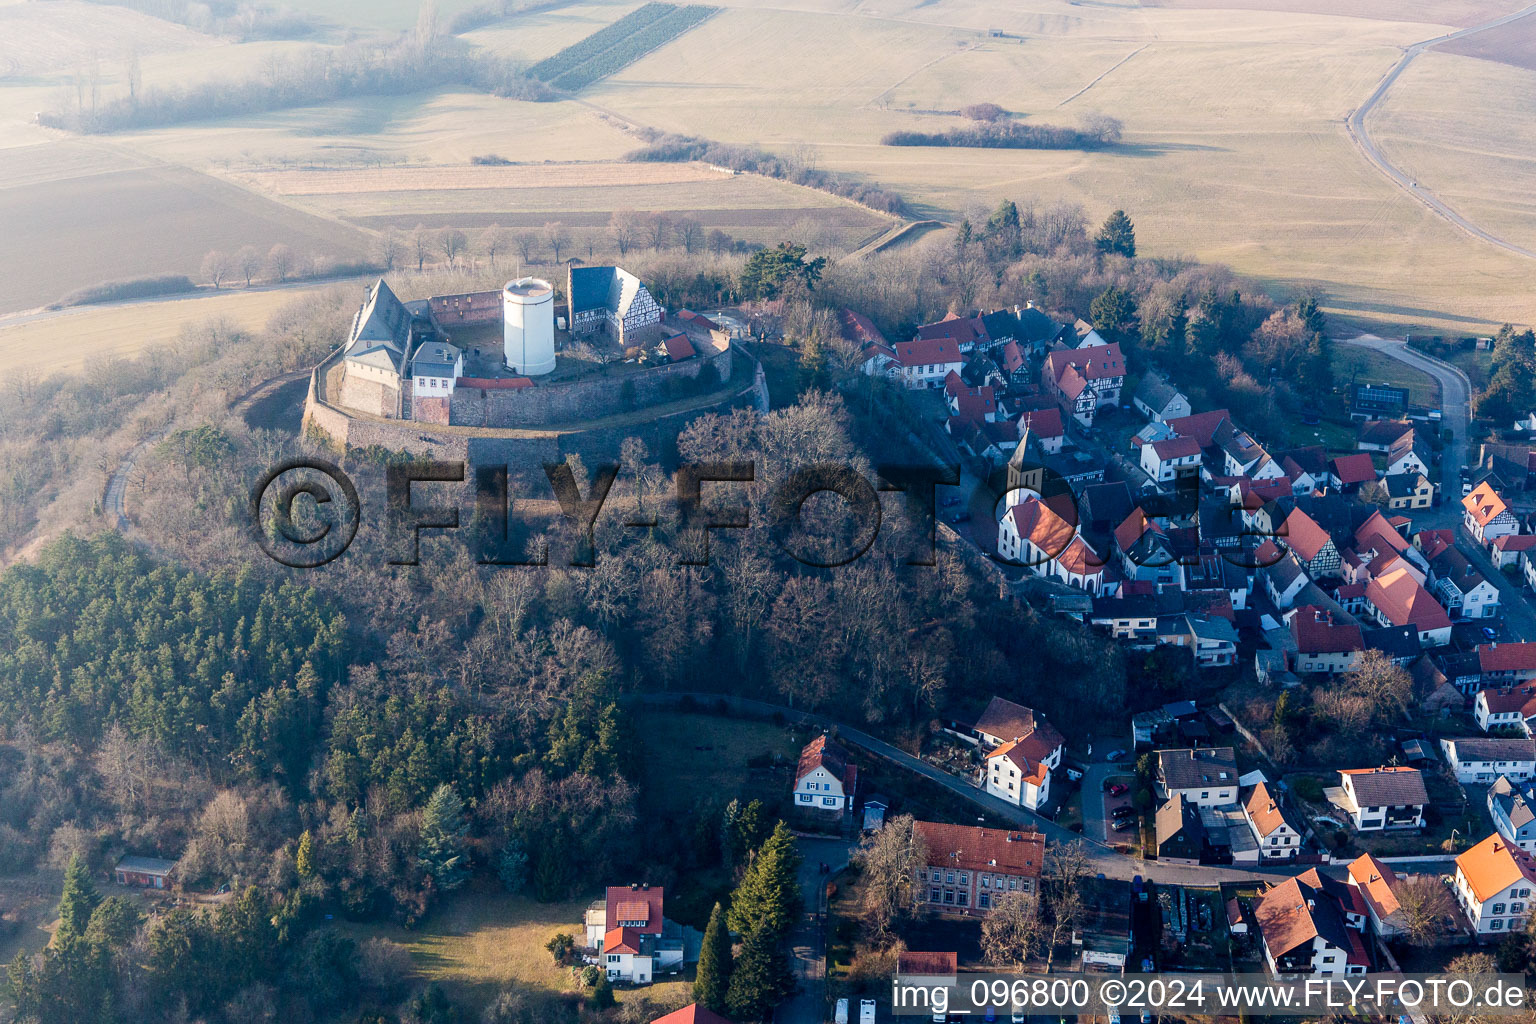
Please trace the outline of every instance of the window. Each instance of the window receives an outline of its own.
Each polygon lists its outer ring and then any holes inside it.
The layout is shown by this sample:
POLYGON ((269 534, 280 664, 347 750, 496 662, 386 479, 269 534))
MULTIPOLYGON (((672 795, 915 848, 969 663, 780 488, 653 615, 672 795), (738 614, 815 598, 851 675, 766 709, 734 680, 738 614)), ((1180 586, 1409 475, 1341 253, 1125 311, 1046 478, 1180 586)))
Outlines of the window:
POLYGON ((936 868, 932 870, 931 877, 933 882, 940 882, 942 878, 941 872, 936 868))
POLYGON ((1014 877, 1010 877, 1008 881, 1008 888, 1015 891, 1018 887, 1018 879, 1014 877))
POLYGON ((804 803, 810 803, 813 799, 811 795, 804 793, 799 794, 799 802, 804 803))
POLYGON ((945 884, 954 884, 955 880, 954 872, 950 871, 945 873, 945 884))
POLYGON ((1200 799, 1205 800, 1203 799, 1208 799, 1210 795, 1209 791, 1201 792, 1200 799))
POLYGON ((965 872, 960 872, 958 879, 958 883, 961 885, 969 885, 969 874, 965 872))
POLYGON ((1495 903, 1490 909, 1490 913, 1497 915, 1503 914, 1505 911, 1505 903, 1495 903))
POLYGON ((1490 922, 1490 930, 1502 930, 1504 926, 1504 922, 1500 919, 1495 919, 1490 922))
POLYGON ((827 796, 829 797, 823 797, 823 806, 835 806, 838 801, 836 797, 827 796))
POLYGON ((983 892, 978 895, 978 906, 984 909, 989 907, 989 893, 983 892))
POLYGON ((943 903, 952 905, 954 902, 954 894, 952 890, 945 890, 943 894, 943 903))
POLYGON ((979 883, 981 888, 990 888, 990 876, 984 874, 979 877, 979 883))
POLYGON ((618 963, 620 959, 620 956, 616 954, 611 954, 607 956, 608 963, 618 963))
POLYGON ((1331 954, 1326 956, 1322 958, 1322 963, 1327 964, 1333 964, 1336 960, 1336 956, 1331 954))
POLYGON ((962 890, 958 894, 957 902, 960 907, 968 906, 969 902, 968 892, 962 890))
POLYGON ((1524 906, 1523 902, 1512 902, 1510 905, 1510 914, 1520 914, 1524 912, 1524 906))
POLYGON ((941 898, 941 891, 937 888, 930 888, 929 902, 939 902, 941 898))

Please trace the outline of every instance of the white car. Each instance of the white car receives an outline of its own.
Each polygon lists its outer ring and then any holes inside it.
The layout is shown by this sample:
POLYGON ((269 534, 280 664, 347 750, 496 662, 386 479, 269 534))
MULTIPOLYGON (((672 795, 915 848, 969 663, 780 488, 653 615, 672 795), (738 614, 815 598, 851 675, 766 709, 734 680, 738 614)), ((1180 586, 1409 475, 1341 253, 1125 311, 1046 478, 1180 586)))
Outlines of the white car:
POLYGON ((848 998, 844 997, 837 1000, 835 1011, 835 1024, 848 1024, 849 1018, 849 1002, 848 998))
POLYGON ((872 999, 862 999, 860 1005, 859 1024, 875 1024, 876 1016, 876 1002, 872 999))

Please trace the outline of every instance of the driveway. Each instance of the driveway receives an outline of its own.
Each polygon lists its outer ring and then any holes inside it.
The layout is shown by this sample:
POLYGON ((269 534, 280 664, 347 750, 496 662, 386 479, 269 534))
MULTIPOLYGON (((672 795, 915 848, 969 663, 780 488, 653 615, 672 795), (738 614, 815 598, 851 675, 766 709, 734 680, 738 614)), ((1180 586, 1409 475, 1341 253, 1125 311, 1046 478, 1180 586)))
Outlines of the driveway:
POLYGON ((841 839, 801 837, 796 838, 796 848, 803 858, 798 875, 805 911, 791 939, 791 965, 797 985, 796 993, 778 1007, 774 1018, 780 1024, 811 1024, 826 1019, 825 973, 825 906, 823 899, 826 884, 832 875, 847 865, 853 844, 841 839), (824 874, 819 868, 824 863, 830 866, 829 872, 824 874))

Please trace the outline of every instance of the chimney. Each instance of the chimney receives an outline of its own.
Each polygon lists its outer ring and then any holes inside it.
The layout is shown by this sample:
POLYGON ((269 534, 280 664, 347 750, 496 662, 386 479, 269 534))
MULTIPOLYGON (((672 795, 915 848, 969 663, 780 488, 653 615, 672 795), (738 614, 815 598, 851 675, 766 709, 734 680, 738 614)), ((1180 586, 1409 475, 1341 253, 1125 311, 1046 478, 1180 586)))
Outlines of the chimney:
POLYGON ((637 891, 639 887, 639 884, 633 882, 629 884, 632 891, 637 891))

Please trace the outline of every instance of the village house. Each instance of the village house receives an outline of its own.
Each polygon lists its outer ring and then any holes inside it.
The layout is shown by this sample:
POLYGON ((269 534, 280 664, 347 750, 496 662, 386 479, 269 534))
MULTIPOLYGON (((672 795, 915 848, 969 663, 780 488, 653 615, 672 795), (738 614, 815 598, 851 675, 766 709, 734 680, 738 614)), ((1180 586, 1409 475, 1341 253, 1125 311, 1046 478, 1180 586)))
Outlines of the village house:
POLYGON ((981 783, 989 794, 1032 811, 1038 811, 1049 802, 1051 772, 1060 766, 1065 737, 1033 710, 995 696, 971 730, 990 750, 985 754, 981 783))
POLYGON ((1399 880, 1391 868, 1367 852, 1352 861, 1347 870, 1348 881, 1358 892, 1365 906, 1372 929, 1383 938, 1392 938, 1401 933, 1404 926, 1404 916, 1397 894, 1399 880))
POLYGON ((926 865, 919 869, 918 906, 932 913, 984 916, 995 898, 1012 891, 1036 892, 1044 861, 1045 841, 1041 833, 916 821, 913 826, 926 851, 926 865))
POLYGON ((1157 585, 1173 585, 1182 589, 1185 579, 1185 566, 1174 547, 1172 539, 1160 523, 1147 517, 1141 508, 1137 507, 1114 530, 1112 536, 1115 548, 1120 552, 1122 570, 1128 580, 1145 582, 1157 585))
POLYGON ((1357 433, 1356 450, 1363 452, 1387 452, 1402 438, 1414 432, 1413 424, 1406 420, 1371 420, 1361 424, 1357 433))
POLYGON ((1280 464, 1272 459, 1267 451, 1245 431, 1239 430, 1229 436, 1221 446, 1225 474, 1236 477, 1248 477, 1251 481, 1278 480, 1285 476, 1280 464))
POLYGON ((1497 832, 1509 842, 1528 853, 1536 852, 1536 788, 1530 780, 1516 781, 1502 775, 1490 786, 1487 798, 1487 806, 1497 832))
POLYGON ((1504 500, 1488 483, 1484 482, 1478 485, 1462 499, 1464 528, 1486 547, 1502 536, 1513 535, 1520 533, 1519 522, 1504 500))
POLYGON ((1536 743, 1530 739, 1482 737, 1463 737, 1459 738, 1444 738, 1439 741, 1442 752, 1459 782, 1489 784, 1502 774, 1516 781, 1526 781, 1536 776, 1536 743))
POLYGON ((856 790, 857 770, 843 747, 823 735, 815 738, 803 748, 798 761, 793 788, 795 805, 801 808, 833 812, 841 812, 851 809, 856 790))
POLYGON ((1047 384, 1058 397, 1063 407, 1085 426, 1092 426, 1098 407, 1118 405, 1125 372, 1124 359, 1117 344, 1098 344, 1074 349, 1059 349, 1048 354, 1045 363, 1044 376, 1047 384))
POLYGON ((1367 920, 1367 909, 1353 887, 1322 875, 1314 868, 1269 889, 1258 901, 1255 912, 1266 964, 1275 978, 1364 974, 1371 964, 1361 935, 1367 920))
POLYGON ((1447 612, 1424 588, 1405 566, 1370 580, 1366 586, 1365 600, 1370 613, 1381 626, 1412 627, 1426 645, 1443 645, 1449 643, 1452 626, 1447 612))
POLYGON ((1433 505, 1434 487, 1428 476, 1416 471, 1386 475, 1381 482, 1386 489, 1388 509, 1395 511, 1428 509, 1433 505))
POLYGON ((1065 431, 1060 408, 1056 406, 1044 409, 1027 409, 1022 412, 1017 424, 1021 447, 1025 443, 1027 438, 1032 438, 1038 443, 1041 453, 1045 455, 1056 455, 1061 452, 1065 439, 1065 431))
POLYGON ((697 962, 703 938, 696 930, 684 927, 663 917, 664 891, 662 887, 642 884, 607 887, 604 898, 591 903, 585 915, 585 945, 600 952, 601 964, 610 981, 649 985, 660 974, 676 974, 689 964, 697 962))
POLYGON ((1046 763, 1053 769, 1059 767, 1065 738, 1041 715, 1032 709, 1000 697, 993 697, 970 729, 980 743, 990 748, 1014 739, 1028 739, 1035 745, 1036 759, 1046 763))
POLYGON ((1229 747, 1191 749, 1187 748, 1160 750, 1156 752, 1157 764, 1156 784, 1159 797, 1166 799, 1181 793, 1188 800, 1201 807, 1212 807, 1233 804, 1237 801, 1238 779, 1234 749, 1229 747))
POLYGON ((1292 509, 1277 532, 1314 580, 1339 575, 1341 556, 1329 533, 1300 507, 1292 509))
POLYGON ((1429 476, 1433 462, 1433 457, 1416 432, 1410 432, 1394 442, 1387 452, 1384 476, 1391 476, 1412 473, 1429 476))
POLYGON ((169 887, 176 865, 175 861, 152 857, 136 856, 125 856, 118 861, 114 869, 114 878, 119 885, 143 888, 164 889, 169 887))
POLYGON ((1335 457, 1332 461, 1330 474, 1333 485, 1346 495, 1356 493, 1362 485, 1376 480, 1377 476, 1374 464, 1370 455, 1363 453, 1335 457))
POLYGON ((1254 786, 1243 805, 1244 815, 1258 843, 1261 860, 1280 860, 1294 858, 1300 854, 1304 831, 1284 810, 1265 782, 1261 782, 1254 786))
POLYGON ((1514 730, 1529 735, 1531 731, 1527 722, 1527 715, 1536 714, 1536 687, 1526 686, 1495 688, 1489 687, 1478 690, 1474 698, 1473 707, 1474 720, 1485 733, 1496 730, 1514 730))
POLYGON ((1295 649, 1291 656, 1291 669, 1297 672, 1336 675, 1350 671, 1356 667, 1365 649, 1361 627, 1355 623, 1334 622, 1333 613, 1322 607, 1309 605, 1296 607, 1290 614, 1290 627, 1295 649))
POLYGON ((1369 831, 1393 829, 1414 829, 1423 827, 1423 811, 1429 800, 1421 772, 1417 768, 1392 766, 1369 769, 1340 770, 1345 809, 1357 831, 1369 831))
POLYGON ((1181 793, 1176 793, 1156 811, 1155 820, 1157 843, 1157 857, 1160 862, 1194 865, 1199 864, 1211 855, 1206 832, 1197 806, 1181 793))
POLYGON ((1194 438, 1180 436, 1152 442, 1141 446, 1140 466, 1148 476, 1160 483, 1173 481, 1181 477, 1198 475, 1201 458, 1201 450, 1194 438))
POLYGON ((1512 844, 1496 832, 1456 858, 1453 892, 1479 938, 1498 939, 1510 932, 1523 929, 1529 912, 1533 888, 1536 888, 1536 865, 1531 854, 1512 844))
POLYGON ((966 385, 958 373, 951 372, 943 379, 946 401, 952 416, 964 423, 995 422, 998 416, 998 409, 993 387, 988 386, 974 387, 966 385))
POLYGON ((700 1005, 694 1003, 654 1019, 650 1024, 734 1024, 730 1020, 700 1005))
POLYGON ((1499 536, 1491 546, 1490 557, 1495 567, 1501 569, 1520 563, 1523 555, 1536 547, 1536 534, 1516 534, 1499 536))
POLYGON ((1446 609, 1451 619, 1471 619, 1491 617, 1499 613, 1500 595, 1497 587, 1456 548, 1450 547, 1440 552, 1430 563, 1430 586, 1436 598, 1446 609))
POLYGON ((902 380, 907 388, 913 390, 941 387, 950 373, 959 373, 964 364, 957 345, 952 339, 941 338, 929 340, 922 339, 905 342, 899 342, 894 346, 902 380))
POLYGON ((1487 687, 1511 686, 1536 680, 1536 642, 1495 642, 1479 645, 1476 650, 1480 685, 1487 687))
POLYGON ((1152 422, 1166 423, 1170 420, 1190 416, 1192 411, 1188 399, 1168 382, 1167 378, 1158 372, 1149 370, 1142 378, 1133 397, 1133 406, 1152 422))

